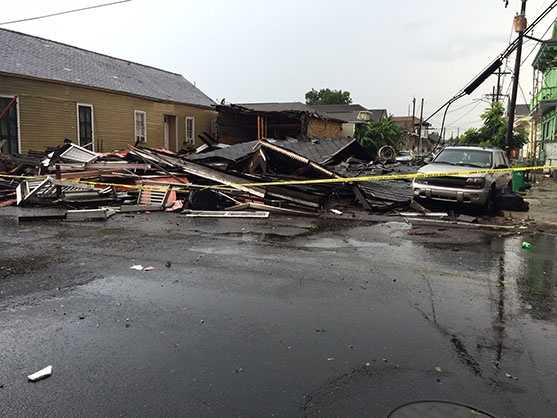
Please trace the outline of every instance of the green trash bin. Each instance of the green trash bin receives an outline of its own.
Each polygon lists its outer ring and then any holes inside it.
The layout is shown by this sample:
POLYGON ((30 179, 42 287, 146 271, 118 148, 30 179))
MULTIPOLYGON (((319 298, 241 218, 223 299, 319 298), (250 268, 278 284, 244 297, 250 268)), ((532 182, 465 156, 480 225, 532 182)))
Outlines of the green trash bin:
POLYGON ((525 172, 521 171, 514 171, 512 175, 512 191, 515 193, 521 192, 521 191, 525 190, 525 172))

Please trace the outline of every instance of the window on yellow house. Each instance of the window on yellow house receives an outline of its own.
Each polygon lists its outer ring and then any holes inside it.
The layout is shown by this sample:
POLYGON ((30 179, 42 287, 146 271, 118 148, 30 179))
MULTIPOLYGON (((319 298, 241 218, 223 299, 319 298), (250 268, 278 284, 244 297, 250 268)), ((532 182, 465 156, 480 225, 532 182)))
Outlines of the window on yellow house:
POLYGON ((185 122, 185 142, 189 144, 194 144, 195 140, 195 118, 193 117, 186 117, 185 122))
POLYGON ((135 142, 146 143, 147 141, 147 135, 146 120, 147 116, 146 112, 137 110, 134 112, 135 128, 135 142))

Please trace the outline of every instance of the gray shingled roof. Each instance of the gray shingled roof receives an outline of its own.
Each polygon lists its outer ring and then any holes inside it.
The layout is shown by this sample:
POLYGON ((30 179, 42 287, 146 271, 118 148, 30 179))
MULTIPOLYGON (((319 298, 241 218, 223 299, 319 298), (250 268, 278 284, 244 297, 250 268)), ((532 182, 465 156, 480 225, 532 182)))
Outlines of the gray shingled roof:
POLYGON ((257 112, 289 112, 287 111, 312 113, 316 111, 309 106, 300 102, 276 102, 272 103, 237 103, 237 105, 257 112))
POLYGON ((215 104, 212 100, 181 75, 97 53, 22 33, 0 29, 0 73, 5 73, 80 85, 87 87, 105 89, 160 100, 203 106, 211 106, 215 104))
POLYGON ((319 111, 313 107, 300 102, 273 102, 269 103, 239 103, 234 105, 256 112, 291 112, 306 113, 321 119, 340 122, 344 122, 344 119, 339 119, 325 113, 319 111))
MULTIPOLYGON (((354 140, 350 138, 344 138, 342 139, 332 139, 308 141, 304 140, 270 140, 270 142, 284 148, 297 153, 311 160, 319 163, 324 161, 329 157, 348 145, 354 140)), ((237 160, 255 151, 258 142, 257 140, 244 143, 232 145, 232 146, 206 153, 188 155, 189 160, 199 161, 216 158, 220 158, 233 161, 237 160)))
POLYGON ((342 105, 312 105, 313 108, 320 112, 335 118, 344 120, 347 122, 362 122, 358 118, 359 113, 363 111, 371 113, 371 119, 375 122, 379 122, 382 118, 386 118, 388 115, 387 109, 368 109, 361 105, 357 104, 346 104, 342 105))

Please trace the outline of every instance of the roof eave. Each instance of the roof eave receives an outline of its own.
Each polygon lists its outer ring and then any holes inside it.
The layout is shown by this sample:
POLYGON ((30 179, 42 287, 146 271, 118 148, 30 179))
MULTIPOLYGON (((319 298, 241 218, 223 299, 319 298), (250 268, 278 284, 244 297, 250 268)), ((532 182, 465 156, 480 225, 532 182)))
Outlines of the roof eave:
POLYGON ((0 71, 0 75, 24 79, 36 81, 50 82, 56 84, 82 88, 114 94, 138 98, 160 103, 168 103, 185 105, 206 110, 211 110, 215 111, 214 106, 215 108, 216 103, 209 105, 202 105, 168 99, 162 99, 131 93, 119 90, 115 90, 92 86, 60 80, 32 76, 5 72, 0 71))

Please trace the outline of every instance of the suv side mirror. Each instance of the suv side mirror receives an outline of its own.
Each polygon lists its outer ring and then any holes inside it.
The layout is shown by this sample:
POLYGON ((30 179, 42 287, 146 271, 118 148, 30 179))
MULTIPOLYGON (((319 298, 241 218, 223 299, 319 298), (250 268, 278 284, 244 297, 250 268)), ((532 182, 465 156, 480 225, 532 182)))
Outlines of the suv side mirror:
POLYGON ((434 160, 430 157, 426 157, 425 159, 424 157, 424 163, 428 164, 432 162, 434 160))

